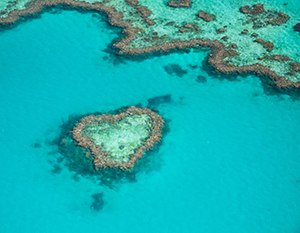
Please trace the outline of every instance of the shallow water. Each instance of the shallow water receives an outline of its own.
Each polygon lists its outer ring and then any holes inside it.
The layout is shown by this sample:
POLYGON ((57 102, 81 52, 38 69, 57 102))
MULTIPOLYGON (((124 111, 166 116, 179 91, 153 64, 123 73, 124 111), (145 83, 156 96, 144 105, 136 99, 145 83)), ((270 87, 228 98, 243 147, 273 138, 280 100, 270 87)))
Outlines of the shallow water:
POLYGON ((118 37, 117 30, 107 26, 105 20, 90 13, 84 14, 73 11, 55 11, 42 14, 41 18, 27 21, 0 34, 0 69, 1 73, 0 104, 0 138, 1 142, 0 205, 0 232, 85 232, 92 231, 115 232, 249 232, 300 232, 300 142, 300 101, 285 94, 275 94, 256 76, 229 78, 208 74, 203 68, 202 64, 207 54, 205 50, 186 53, 175 53, 143 59, 126 60, 109 54, 107 49, 112 40, 118 37), (53 160, 57 154, 56 147, 50 143, 60 133, 60 126, 70 116, 96 112, 107 112, 124 106, 140 104, 148 106, 148 99, 164 95, 172 95, 164 101, 158 101, 156 105, 150 101, 164 118, 169 120, 170 131, 164 138, 158 152, 147 154, 153 157, 145 171, 138 173, 136 182, 124 182, 111 189, 89 179, 76 176, 65 167, 59 174, 53 174, 53 160), (103 193, 104 207, 98 212, 91 208, 99 193, 103 193), (178 65, 188 73, 167 72, 168 68, 178 65))

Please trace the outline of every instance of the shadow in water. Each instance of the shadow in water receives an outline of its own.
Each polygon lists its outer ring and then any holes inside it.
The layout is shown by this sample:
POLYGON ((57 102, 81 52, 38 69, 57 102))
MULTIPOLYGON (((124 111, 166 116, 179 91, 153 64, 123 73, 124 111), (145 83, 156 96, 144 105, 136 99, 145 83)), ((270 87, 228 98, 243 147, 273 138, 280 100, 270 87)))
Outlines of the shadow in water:
POLYGON ((162 104, 166 103, 168 104, 172 102, 172 96, 171 94, 167 94, 167 95, 158 96, 151 98, 150 97, 147 101, 148 103, 147 108, 152 108, 150 109, 157 108, 162 104))
POLYGON ((41 148, 42 147, 41 143, 35 142, 37 143, 33 143, 31 146, 34 148, 41 148))
POLYGON ((164 66, 165 71, 169 74, 171 75, 174 74, 179 77, 182 77, 188 73, 187 71, 181 68, 182 67, 177 64, 169 64, 171 65, 164 66))
POLYGON ((103 193, 98 193, 91 195, 91 196, 93 200, 92 204, 90 205, 90 209, 97 212, 101 211, 106 203, 105 202, 103 199, 103 193))
POLYGON ((198 75, 196 78, 196 82, 201 83, 206 83, 207 82, 207 78, 201 75, 198 75))

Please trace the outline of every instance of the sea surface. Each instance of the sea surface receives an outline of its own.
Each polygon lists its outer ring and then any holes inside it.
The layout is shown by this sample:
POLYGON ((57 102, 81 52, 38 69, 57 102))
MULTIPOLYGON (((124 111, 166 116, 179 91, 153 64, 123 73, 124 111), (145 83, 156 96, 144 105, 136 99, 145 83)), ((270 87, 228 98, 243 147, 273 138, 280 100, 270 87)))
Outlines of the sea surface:
POLYGON ((100 232, 111 233, 169 232, 242 233, 300 233, 300 107, 299 95, 276 92, 258 76, 227 76, 214 74, 205 63, 208 50, 194 50, 157 56, 127 58, 116 56, 111 51, 111 43, 121 34, 119 29, 109 26, 105 17, 97 14, 55 9, 20 23, 16 26, 0 32, 0 227, 0 233, 100 232), (73 116, 96 112, 108 112, 125 106, 140 105, 145 107, 151 102, 168 123, 169 130, 164 136, 162 144, 154 152, 144 155, 153 157, 147 164, 146 169, 138 173, 134 182, 124 181, 112 188, 88 178, 77 176, 66 167, 59 172, 53 172, 53 162, 59 152, 52 142, 61 133, 61 125, 73 116), (103 194, 104 205, 98 210, 93 208, 94 194, 103 194))

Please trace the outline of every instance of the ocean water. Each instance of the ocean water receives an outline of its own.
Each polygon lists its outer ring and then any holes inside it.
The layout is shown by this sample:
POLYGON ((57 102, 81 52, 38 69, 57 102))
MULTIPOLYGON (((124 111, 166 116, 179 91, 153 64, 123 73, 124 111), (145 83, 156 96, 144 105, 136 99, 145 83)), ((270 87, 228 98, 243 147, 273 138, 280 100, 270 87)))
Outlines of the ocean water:
POLYGON ((37 19, 31 19, 0 33, 0 152, 0 232, 31 232, 165 232, 248 233, 283 232, 300 233, 300 102, 298 96, 275 92, 261 79, 255 76, 229 77, 214 75, 206 69, 205 62, 208 50, 193 51, 130 59, 115 56, 110 53, 110 43, 119 36, 119 30, 108 25, 104 17, 89 13, 81 13, 74 11, 54 10, 43 14, 37 19), (53 161, 58 152, 51 142, 60 134, 60 126, 72 116, 95 112, 107 112, 124 106, 137 105, 147 106, 148 99, 171 94, 171 100, 152 104, 167 121, 170 128, 158 150, 144 156, 153 156, 145 170, 138 173, 135 182, 121 182, 112 189, 84 177, 76 176, 65 167, 59 174, 53 173, 53 161), (103 193, 104 206, 99 212, 90 208, 94 200, 92 195, 103 193))

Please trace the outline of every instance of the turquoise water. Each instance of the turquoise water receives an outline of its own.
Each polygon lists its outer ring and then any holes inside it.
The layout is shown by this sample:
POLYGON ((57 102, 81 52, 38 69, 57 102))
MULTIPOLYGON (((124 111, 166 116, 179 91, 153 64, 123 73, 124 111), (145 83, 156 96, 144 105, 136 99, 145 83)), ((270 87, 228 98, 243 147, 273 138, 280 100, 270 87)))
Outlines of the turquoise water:
POLYGON ((300 133, 300 100, 285 94, 277 94, 263 85, 258 77, 252 76, 227 79, 222 76, 209 76, 202 65, 208 51, 196 51, 188 53, 174 53, 163 56, 132 60, 115 57, 107 52, 109 44, 118 37, 116 29, 107 26, 105 20, 90 13, 84 14, 73 11, 61 11, 54 14, 50 12, 42 14, 41 18, 27 21, 0 34, 0 76, 1 80, 0 95, 0 169, 0 232, 140 232, 204 232, 208 233, 269 232, 300 232, 300 133), (69 116, 97 112, 107 112, 124 106, 140 104, 147 106, 149 98, 171 94, 171 101, 155 105, 162 117, 169 120, 170 131, 164 138, 158 152, 149 154, 154 157, 147 165, 147 169, 137 175, 136 182, 122 182, 112 189, 85 178, 77 177, 65 167, 60 174, 53 174, 53 161, 58 151, 50 142, 60 133, 60 125, 68 120, 69 116), (105 204, 100 212, 91 210, 92 195, 102 192, 105 204), (170 72, 175 63, 187 72, 170 72))

